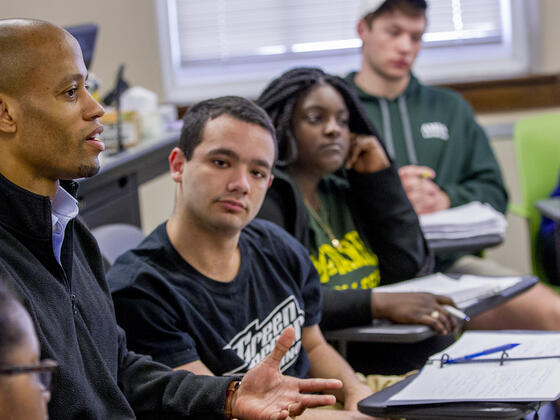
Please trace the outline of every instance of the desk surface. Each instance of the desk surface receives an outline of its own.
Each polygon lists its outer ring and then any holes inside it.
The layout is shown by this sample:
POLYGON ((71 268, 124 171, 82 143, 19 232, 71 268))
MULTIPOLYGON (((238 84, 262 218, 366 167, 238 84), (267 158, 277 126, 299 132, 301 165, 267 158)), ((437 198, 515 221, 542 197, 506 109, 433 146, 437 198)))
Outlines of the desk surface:
POLYGON ((483 235, 471 238, 449 239, 443 239, 427 240, 428 245, 435 255, 439 255, 452 252, 466 252, 471 253, 499 245, 503 242, 503 237, 498 234, 493 234, 489 235, 483 235))
MULTIPOLYGON (((436 334, 430 327, 423 325, 394 324, 389 321, 375 321, 372 325, 348 328, 323 332, 326 339, 333 341, 374 342, 410 343, 419 342, 436 334)), ((491 296, 480 300, 464 309, 464 312, 471 317, 478 315, 512 298, 525 291, 537 283, 538 279, 532 276, 523 276, 521 281, 497 295, 491 296)))
POLYGON ((78 200, 80 208, 80 214, 90 228, 113 223, 126 223, 141 227, 138 187, 142 184, 169 171, 168 155, 177 142, 179 136, 179 132, 163 133, 156 138, 142 140, 137 146, 127 149, 116 155, 101 155, 100 160, 101 168, 98 174, 92 177, 78 180, 80 187, 78 191, 78 200))
POLYGON ((358 409, 364 414, 381 417, 396 417, 410 419, 458 419, 465 420, 470 419, 474 420, 487 419, 518 420, 536 409, 536 403, 485 402, 473 403, 451 403, 416 405, 387 406, 386 402, 390 397, 398 392, 414 379, 414 375, 400 382, 374 394, 359 402, 358 409))
POLYGON ((551 198, 544 200, 539 200, 535 205, 543 215, 553 220, 560 221, 560 198, 551 198))
POLYGON ((371 325, 347 328, 329 331, 322 331, 327 340, 334 341, 340 340, 358 342, 377 342, 400 343, 413 343, 421 341, 436 334, 430 327, 423 325, 395 324, 387 320, 377 320, 371 325))
POLYGON ((143 183, 162 173, 165 173, 169 168, 167 161, 168 155, 179 139, 180 132, 166 132, 157 137, 148 139, 144 139, 136 146, 129 148, 118 154, 110 155, 101 154, 100 161, 101 168, 98 174, 93 177, 79 180, 81 186, 88 186, 102 182, 109 177, 116 177, 128 174, 134 172, 138 174, 137 180, 139 184, 143 183))

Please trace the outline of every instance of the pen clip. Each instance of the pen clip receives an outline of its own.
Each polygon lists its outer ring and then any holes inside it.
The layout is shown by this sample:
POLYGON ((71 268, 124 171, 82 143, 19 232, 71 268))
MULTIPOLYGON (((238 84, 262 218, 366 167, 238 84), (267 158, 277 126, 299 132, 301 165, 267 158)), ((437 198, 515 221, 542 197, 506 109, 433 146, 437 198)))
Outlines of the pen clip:
POLYGON ((500 366, 503 366, 505 359, 509 358, 509 355, 506 350, 504 350, 501 355, 500 358, 500 366))

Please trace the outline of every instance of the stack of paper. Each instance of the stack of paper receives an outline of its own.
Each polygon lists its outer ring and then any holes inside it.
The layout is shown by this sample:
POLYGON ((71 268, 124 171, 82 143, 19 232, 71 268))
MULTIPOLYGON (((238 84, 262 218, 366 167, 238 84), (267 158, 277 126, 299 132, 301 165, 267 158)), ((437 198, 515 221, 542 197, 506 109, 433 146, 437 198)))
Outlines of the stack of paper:
POLYGON ((486 235, 499 235, 504 237, 507 224, 504 216, 489 205, 478 202, 472 202, 468 204, 433 213, 420 216, 420 224, 427 240, 440 239, 452 239, 469 238, 486 235))
POLYGON ((382 292, 393 293, 416 292, 426 292, 450 297, 459 308, 466 308, 478 300, 497 294, 521 281, 523 277, 487 277, 471 275, 463 275, 459 278, 452 278, 446 275, 439 273, 427 276, 380 287, 375 289, 376 293, 382 292))
POLYGON ((417 377, 402 390, 391 397, 386 405, 420 404, 465 401, 552 401, 558 399, 560 392, 560 332, 482 332, 466 332, 458 341, 443 352, 430 357, 434 362, 425 366, 417 377), (452 359, 474 354, 489 349, 501 346, 507 343, 520 343, 516 347, 507 350, 508 358, 500 365, 501 352, 481 356, 471 360, 467 363, 444 364, 442 368, 438 361, 444 352, 452 359))

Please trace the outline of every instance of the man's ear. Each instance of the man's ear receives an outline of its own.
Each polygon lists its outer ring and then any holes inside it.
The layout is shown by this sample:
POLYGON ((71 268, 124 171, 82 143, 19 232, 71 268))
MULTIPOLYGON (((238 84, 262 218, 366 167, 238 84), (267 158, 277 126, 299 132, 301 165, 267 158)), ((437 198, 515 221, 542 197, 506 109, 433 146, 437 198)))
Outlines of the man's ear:
POLYGON ((12 101, 4 95, 0 94, 0 132, 12 134, 16 132, 17 126, 15 116, 15 107, 12 101))
POLYGON ((370 31, 371 29, 365 19, 360 19, 357 26, 357 32, 359 36, 363 43, 365 37, 370 31))
POLYGON ((266 188, 270 188, 272 184, 274 179, 274 175, 271 174, 268 182, 268 187, 266 188))
POLYGON ((168 158, 171 175, 171 177, 175 183, 182 183, 182 176, 185 164, 186 164, 186 160, 185 156, 183 152, 180 148, 176 147, 172 149, 168 158))

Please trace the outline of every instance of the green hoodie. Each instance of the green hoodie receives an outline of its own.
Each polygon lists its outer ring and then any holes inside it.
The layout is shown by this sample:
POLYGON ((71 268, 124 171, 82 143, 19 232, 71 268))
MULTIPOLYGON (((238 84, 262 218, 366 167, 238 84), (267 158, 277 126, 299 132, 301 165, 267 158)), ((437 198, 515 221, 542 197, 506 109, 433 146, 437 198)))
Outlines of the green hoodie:
MULTIPOLYGON (((498 211, 505 213, 508 199, 499 167, 484 131, 475 120, 471 107, 460 95, 450 90, 423 85, 412 74, 409 84, 403 94, 392 100, 373 96, 356 86, 353 72, 345 78, 356 90, 368 116, 381 134, 388 151, 398 167, 410 164, 423 165, 433 168, 436 172, 435 182, 446 192, 450 199, 452 207, 475 201, 491 204, 498 211)), ((445 264, 439 266, 444 270, 457 256, 446 258, 445 264)))

